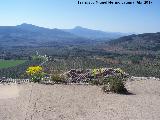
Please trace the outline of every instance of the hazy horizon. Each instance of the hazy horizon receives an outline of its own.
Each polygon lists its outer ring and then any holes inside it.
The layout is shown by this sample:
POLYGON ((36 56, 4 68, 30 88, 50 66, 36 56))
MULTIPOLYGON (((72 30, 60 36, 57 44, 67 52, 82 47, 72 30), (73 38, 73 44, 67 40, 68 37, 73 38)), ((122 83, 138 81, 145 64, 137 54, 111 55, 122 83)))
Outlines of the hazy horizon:
POLYGON ((56 28, 58 27, 54 28, 55 27, 51 28, 44 26, 39 26, 34 24, 28 23, 20 23, 22 24, 12 25, 7 25, 9 26, 5 25, 1 26, 0 27, 11 27, 18 26, 24 24, 32 25, 38 27, 40 27, 48 29, 56 29, 63 30, 67 29, 65 30, 70 29, 75 29, 76 27, 80 27, 86 29, 100 31, 105 32, 116 33, 120 33, 124 34, 122 33, 126 34, 124 33, 128 34, 126 33, 131 34, 139 34, 152 33, 157 33, 160 31, 154 32, 146 32, 142 33, 134 32, 128 32, 114 31, 108 31, 110 30, 106 31, 98 29, 94 29, 88 28, 84 26, 79 26, 79 25, 69 28, 56 28))
MULTIPOLYGON (((38 26, 48 28, 70 29, 76 26, 80 26, 86 28, 108 32, 134 33, 153 33, 160 32, 160 23, 159 25, 160 17, 159 13, 160 9, 160 1, 156 0, 151 0, 153 3, 149 5, 77 5, 78 0, 72 0, 68 1, 64 0, 59 1, 57 0, 44 0, 46 1, 40 0, 1 0, 0 9, 0 26, 15 26, 24 23, 32 24, 38 26)), ((91 0, 89 1, 95 1, 91 0)))
MULTIPOLYGON (((26 24, 26 25, 32 25, 38 27, 46 28, 46 29, 60 29, 60 30, 65 30, 65 29, 67 30, 67 29, 74 29, 78 27, 80 27, 85 29, 89 29, 90 30, 102 31, 102 32, 111 32, 112 33, 112 31, 104 31, 104 30, 100 30, 100 29, 91 29, 91 28, 88 28, 84 26, 80 26, 78 25, 71 28, 55 28, 53 27, 53 28, 50 28, 45 26, 38 26, 38 25, 35 25, 30 23, 21 23, 21 24, 17 24, 17 25, 8 25, 8 26, 4 25, 2 27, 14 27, 14 26, 19 26, 20 25, 26 24)), ((117 32, 117 33, 124 33, 124 32, 115 31, 113 33, 115 32, 116 33, 117 32)), ((132 32, 132 34, 139 34, 139 33, 132 32)), ((1 27, 1 26, 0 26, 1 27)))

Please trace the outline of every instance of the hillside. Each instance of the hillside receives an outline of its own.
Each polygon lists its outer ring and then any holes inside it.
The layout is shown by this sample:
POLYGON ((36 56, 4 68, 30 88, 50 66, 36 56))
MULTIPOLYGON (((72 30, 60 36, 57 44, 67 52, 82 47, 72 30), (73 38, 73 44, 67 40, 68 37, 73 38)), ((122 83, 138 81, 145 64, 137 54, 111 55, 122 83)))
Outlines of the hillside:
POLYGON ((46 68, 47 73, 52 73, 55 71, 64 71, 72 69, 80 69, 78 68, 86 69, 90 69, 103 67, 112 68, 121 68, 128 73, 133 76, 160 77, 159 72, 160 74, 160 33, 149 33, 137 35, 132 35, 119 38, 108 42, 104 39, 100 42, 96 40, 90 39, 84 37, 80 37, 71 33, 62 30, 56 29, 51 29, 40 27, 34 25, 28 24, 22 24, 22 25, 7 27, 0 27, 0 58, 6 60, 27 60, 26 64, 19 65, 13 68, 5 69, 0 69, 0 77, 6 76, 7 77, 19 78, 23 72, 24 73, 26 68, 31 65, 38 65, 42 61, 36 61, 32 60, 32 56, 35 56, 37 50, 40 55, 45 55, 50 56, 50 60, 45 64, 44 63, 44 68, 46 68))
POLYGON ((108 49, 107 47, 106 46, 106 50, 109 49, 112 50, 110 49, 116 50, 116 49, 120 51, 131 51, 136 52, 134 51, 141 52, 159 52, 160 50, 160 34, 159 32, 157 33, 148 33, 136 35, 132 35, 123 37, 107 42, 108 49))

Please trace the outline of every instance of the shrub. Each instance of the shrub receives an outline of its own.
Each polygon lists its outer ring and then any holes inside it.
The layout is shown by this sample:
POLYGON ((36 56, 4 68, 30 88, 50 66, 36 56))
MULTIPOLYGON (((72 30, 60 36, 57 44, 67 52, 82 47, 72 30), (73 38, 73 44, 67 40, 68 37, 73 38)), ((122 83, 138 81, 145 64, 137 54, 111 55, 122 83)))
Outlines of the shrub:
POLYGON ((40 81, 44 74, 42 71, 43 70, 41 66, 32 66, 28 68, 26 72, 27 74, 28 75, 29 75, 32 81, 35 82, 40 82, 40 81))
POLYGON ((106 92, 110 92, 110 89, 108 85, 104 85, 102 88, 103 91, 106 92))
POLYGON ((124 79, 120 78, 116 76, 112 77, 111 77, 104 79, 103 83, 104 85, 102 88, 103 91, 106 92, 112 92, 116 93, 123 94, 127 93, 127 89, 125 87, 124 83, 124 79))
POLYGON ((65 78, 64 77, 59 75, 60 74, 54 74, 51 76, 51 80, 55 82, 56 83, 66 83, 65 78))
POLYGON ((93 79, 95 80, 91 80, 90 83, 92 85, 100 85, 100 81, 97 79, 93 79))
POLYGON ((113 70, 115 70, 115 72, 119 73, 124 74, 124 72, 121 68, 117 68, 113 70))
POLYGON ((90 80, 90 84, 93 85, 103 85, 103 82, 104 78, 102 77, 98 77, 98 78, 90 80))

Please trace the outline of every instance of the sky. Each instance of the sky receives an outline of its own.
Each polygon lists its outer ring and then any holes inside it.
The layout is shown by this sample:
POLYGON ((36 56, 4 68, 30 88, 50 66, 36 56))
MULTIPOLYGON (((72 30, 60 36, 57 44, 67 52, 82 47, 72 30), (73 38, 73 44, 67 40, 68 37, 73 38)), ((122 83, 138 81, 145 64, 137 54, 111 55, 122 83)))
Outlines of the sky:
MULTIPOLYGON (((49 28, 55 28, 66 29, 73 28, 76 26, 81 26, 87 28, 106 31, 111 32, 138 33, 149 33, 160 32, 160 0, 150 0, 153 4, 144 5, 140 5, 136 4, 132 5, 108 5, 110 4, 102 5, 98 4, 90 5, 82 5, 78 4, 78 0, 0 0, 0 26, 13 26, 25 23, 33 24, 39 26, 49 28)), ((123 1, 136 2, 136 0, 117 0, 118 3, 123 1)), ((79 0, 81 2, 87 1, 94 2, 97 0, 79 0)), ((98 2, 107 1, 105 0, 99 0, 98 2)), ((116 1, 116 0, 112 0, 112 1, 116 1)), ((141 0, 142 2, 145 0, 141 0)))

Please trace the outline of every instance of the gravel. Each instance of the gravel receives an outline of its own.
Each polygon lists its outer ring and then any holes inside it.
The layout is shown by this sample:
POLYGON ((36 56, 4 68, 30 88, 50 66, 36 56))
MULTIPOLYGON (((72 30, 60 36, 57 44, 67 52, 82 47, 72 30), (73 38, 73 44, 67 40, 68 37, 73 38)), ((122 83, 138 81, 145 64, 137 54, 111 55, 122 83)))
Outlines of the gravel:
MULTIPOLYGON (((140 80, 128 81, 126 84, 127 89, 133 94, 129 95, 107 94, 102 92, 101 87, 88 85, 48 85, 29 83, 31 84, 14 85, 10 85, 0 86, 0 91, 5 88, 5 87, 11 91, 18 91, 11 94, 9 98, 4 98, 4 93, 0 95, 0 120, 160 120, 160 81, 149 78, 149 80, 140 80)), ((10 92, 5 94, 9 95, 10 92)))

